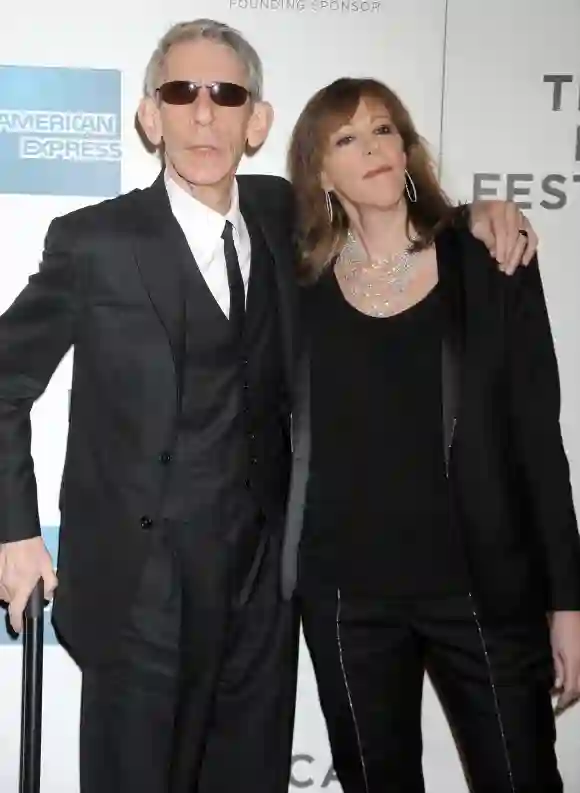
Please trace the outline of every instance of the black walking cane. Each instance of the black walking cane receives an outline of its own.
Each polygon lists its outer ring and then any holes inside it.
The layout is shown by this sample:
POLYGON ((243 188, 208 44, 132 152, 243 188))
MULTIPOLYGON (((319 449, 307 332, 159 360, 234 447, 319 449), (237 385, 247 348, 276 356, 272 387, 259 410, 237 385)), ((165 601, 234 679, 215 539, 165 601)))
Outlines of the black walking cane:
POLYGON ((30 597, 25 610, 23 642, 22 689, 21 707, 20 768, 19 793, 39 793, 40 789, 41 742, 42 720, 43 647, 44 629, 44 589, 42 578, 37 584, 30 597))

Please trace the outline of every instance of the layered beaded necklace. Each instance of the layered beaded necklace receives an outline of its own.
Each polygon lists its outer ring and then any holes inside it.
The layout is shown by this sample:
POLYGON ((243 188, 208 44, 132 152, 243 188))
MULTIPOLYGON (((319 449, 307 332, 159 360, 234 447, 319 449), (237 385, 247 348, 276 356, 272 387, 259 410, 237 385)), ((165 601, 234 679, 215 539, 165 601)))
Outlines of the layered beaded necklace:
POLYGON ((417 236, 413 234, 404 250, 392 256, 379 259, 369 259, 361 243, 360 243, 349 230, 346 241, 336 261, 335 271, 343 283, 355 306, 371 316, 384 317, 393 314, 396 306, 415 274, 416 254, 412 249, 417 236))

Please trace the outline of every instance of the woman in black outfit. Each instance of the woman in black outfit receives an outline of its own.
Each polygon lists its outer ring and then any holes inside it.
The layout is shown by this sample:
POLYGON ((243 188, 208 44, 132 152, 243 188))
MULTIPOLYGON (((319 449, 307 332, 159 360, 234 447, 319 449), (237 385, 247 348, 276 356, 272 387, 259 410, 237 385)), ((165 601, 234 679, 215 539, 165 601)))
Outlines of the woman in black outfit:
POLYGON ((295 458, 284 569, 291 569, 298 553, 298 586, 305 636, 312 657, 336 771, 345 793, 422 793, 421 746, 421 700, 424 672, 428 670, 450 720, 474 793, 554 793, 563 789, 554 751, 555 727, 550 692, 556 681, 563 708, 578 695, 580 672, 580 544, 560 430, 558 371, 537 261, 508 278, 500 273, 483 245, 462 229, 434 176, 426 149, 402 103, 392 91, 374 80, 341 79, 317 93, 306 106, 294 130, 289 160, 299 204, 307 341, 294 423, 295 458))

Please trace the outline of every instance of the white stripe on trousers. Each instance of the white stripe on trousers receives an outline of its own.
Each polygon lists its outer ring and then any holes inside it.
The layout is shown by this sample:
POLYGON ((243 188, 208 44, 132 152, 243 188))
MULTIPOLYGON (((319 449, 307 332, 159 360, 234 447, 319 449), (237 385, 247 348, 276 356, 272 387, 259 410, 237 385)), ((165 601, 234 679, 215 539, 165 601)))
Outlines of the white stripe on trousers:
MULTIPOLYGON (((485 660, 494 702, 494 707, 500 733, 508 778, 510 783, 511 793, 517 793, 505 730, 491 662, 482 626, 475 607, 473 598, 470 592, 469 597, 472 613, 485 660)), ((341 593, 339 588, 337 594, 336 623, 336 635, 341 669, 357 742, 357 746, 366 793, 370 793, 368 778, 362 743, 361 734, 355 710, 351 691, 345 666, 340 626, 341 612, 341 593)))

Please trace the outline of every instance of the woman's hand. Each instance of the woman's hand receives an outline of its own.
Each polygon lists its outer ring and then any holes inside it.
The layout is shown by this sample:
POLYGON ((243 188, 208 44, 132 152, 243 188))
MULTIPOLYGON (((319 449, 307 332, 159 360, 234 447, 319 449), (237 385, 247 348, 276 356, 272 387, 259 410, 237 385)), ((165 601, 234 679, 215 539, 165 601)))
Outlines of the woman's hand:
POLYGON ((560 713, 580 698, 580 611, 557 611, 552 614, 550 629, 552 652, 556 676, 554 692, 558 694, 558 698, 555 708, 556 712, 560 713))

